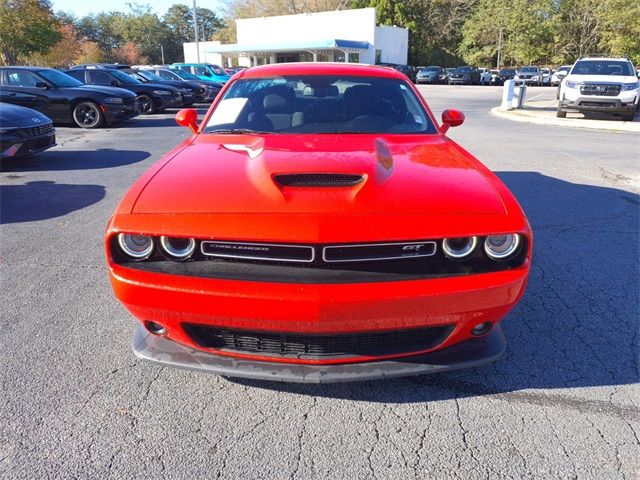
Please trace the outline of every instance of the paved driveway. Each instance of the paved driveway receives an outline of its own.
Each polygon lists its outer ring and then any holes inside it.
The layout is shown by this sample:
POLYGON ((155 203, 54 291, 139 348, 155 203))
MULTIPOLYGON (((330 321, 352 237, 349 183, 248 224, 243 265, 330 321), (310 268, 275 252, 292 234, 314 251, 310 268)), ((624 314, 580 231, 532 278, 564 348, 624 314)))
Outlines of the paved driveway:
POLYGON ((509 349, 499 362, 482 368, 432 376, 360 384, 309 386, 240 381, 153 366, 136 361, 130 346, 134 322, 112 296, 105 271, 102 235, 109 215, 133 180, 188 133, 166 115, 135 119, 115 129, 91 132, 59 128, 59 147, 36 157, 4 164, 0 178, 0 478, 223 478, 227 479, 396 478, 636 478, 640 477, 639 298, 639 246, 640 179, 638 136, 514 123, 491 116, 487 111, 501 100, 499 87, 420 86, 438 116, 446 106, 461 108, 467 115, 466 123, 449 134, 496 171, 520 200, 533 226, 536 245, 529 287, 525 298, 503 323, 509 349))

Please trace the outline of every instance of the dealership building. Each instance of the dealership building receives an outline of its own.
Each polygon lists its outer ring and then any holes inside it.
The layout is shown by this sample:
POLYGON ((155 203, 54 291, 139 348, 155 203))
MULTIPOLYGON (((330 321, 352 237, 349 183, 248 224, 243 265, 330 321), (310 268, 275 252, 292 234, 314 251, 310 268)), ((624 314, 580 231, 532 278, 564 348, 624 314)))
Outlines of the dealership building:
POLYGON ((364 9, 342 10, 282 16, 242 19, 236 20, 237 44, 222 44, 215 42, 184 43, 185 62, 199 62, 229 66, 233 63, 243 66, 249 66, 287 62, 345 62, 371 64, 384 63, 407 64, 408 48, 408 30, 403 28, 376 25, 376 8, 362 8, 364 9))

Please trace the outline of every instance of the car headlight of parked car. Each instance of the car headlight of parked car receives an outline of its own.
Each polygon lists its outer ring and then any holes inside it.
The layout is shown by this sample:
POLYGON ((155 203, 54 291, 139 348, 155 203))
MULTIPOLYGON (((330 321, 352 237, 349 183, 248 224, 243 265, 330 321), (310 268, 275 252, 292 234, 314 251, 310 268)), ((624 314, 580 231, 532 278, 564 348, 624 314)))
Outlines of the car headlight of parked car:
POLYGON ((123 99, 118 97, 108 97, 103 100, 104 103, 111 104, 123 104, 123 99))
POLYGON ((582 84, 582 82, 567 80, 565 80, 565 83, 564 83, 566 87, 574 89, 579 88, 582 84))
POLYGON ((508 260, 518 253, 521 243, 521 237, 517 234, 504 234, 502 235, 491 235, 486 238, 484 242, 484 249, 487 256, 493 260, 500 261, 508 260))
POLYGON ((169 91, 159 90, 154 90, 153 93, 157 95, 161 95, 166 96, 172 95, 173 94, 169 91))
POLYGON ((624 91, 629 91, 634 90, 640 88, 640 82, 636 82, 632 83, 626 83, 622 84, 622 86, 621 90, 624 91))
POLYGON ((122 233, 118 235, 118 245, 124 254, 134 260, 143 260, 149 257, 153 251, 154 247, 154 243, 152 237, 146 235, 122 233))

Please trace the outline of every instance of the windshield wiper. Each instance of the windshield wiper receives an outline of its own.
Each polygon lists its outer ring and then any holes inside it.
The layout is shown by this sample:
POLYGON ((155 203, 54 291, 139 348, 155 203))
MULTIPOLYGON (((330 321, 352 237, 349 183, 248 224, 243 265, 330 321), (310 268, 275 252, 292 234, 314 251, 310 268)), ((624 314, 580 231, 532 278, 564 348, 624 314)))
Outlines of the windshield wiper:
POLYGON ((206 131, 204 133, 211 134, 267 134, 272 132, 259 131, 246 128, 233 128, 231 129, 217 129, 206 131))

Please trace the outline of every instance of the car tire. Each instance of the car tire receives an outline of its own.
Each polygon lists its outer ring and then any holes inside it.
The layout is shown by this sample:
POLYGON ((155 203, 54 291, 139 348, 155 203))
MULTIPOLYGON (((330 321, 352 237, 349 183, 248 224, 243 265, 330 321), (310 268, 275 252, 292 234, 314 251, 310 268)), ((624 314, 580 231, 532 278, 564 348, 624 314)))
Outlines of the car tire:
POLYGON ((622 115, 621 117, 622 121, 633 121, 635 116, 635 112, 631 112, 633 113, 622 115))
POLYGON ((105 120, 104 114, 96 103, 89 101, 82 101, 75 105, 72 112, 72 117, 75 124, 81 128, 91 129, 98 128, 104 124, 105 120))
POLYGON ((157 108, 153 99, 147 95, 141 95, 137 98, 140 104, 141 112, 144 116, 145 115, 157 113, 157 108))
POLYGON ((562 109, 561 105, 559 103, 557 109, 556 113, 556 117, 561 118, 566 118, 567 112, 566 110, 562 109))

